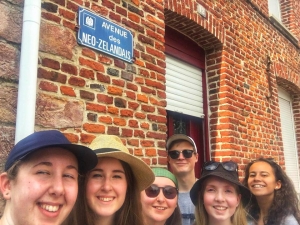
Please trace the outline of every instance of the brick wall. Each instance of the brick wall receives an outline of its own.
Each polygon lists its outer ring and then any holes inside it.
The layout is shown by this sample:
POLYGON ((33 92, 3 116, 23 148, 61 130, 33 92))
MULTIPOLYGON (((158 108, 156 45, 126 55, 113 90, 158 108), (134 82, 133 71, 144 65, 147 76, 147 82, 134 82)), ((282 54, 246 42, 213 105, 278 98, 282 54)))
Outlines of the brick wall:
MULTIPOLYGON (((208 77, 209 107, 209 131, 212 157, 220 159, 233 159, 241 163, 241 167, 251 159, 263 155, 272 157, 284 164, 277 92, 277 85, 282 86, 290 92, 294 99, 294 108, 298 147, 300 142, 300 117, 299 108, 300 78, 299 49, 284 37, 268 20, 268 8, 267 0, 200 0, 196 1, 150 0, 141 1, 101 0, 90 1, 74 0, 43 0, 42 5, 42 15, 38 72, 36 116, 36 130, 53 128, 61 130, 72 142, 87 145, 100 133, 119 135, 132 153, 140 157, 149 164, 166 164, 166 154, 164 149, 167 129, 166 111, 164 38, 165 24, 179 31, 204 48, 206 55, 206 73, 208 77), (77 44, 76 39, 77 12, 79 6, 83 6, 128 29, 134 34, 134 63, 130 64, 77 44), (197 2, 206 9, 207 14, 204 19, 196 12, 197 2), (271 61, 270 73, 267 72, 267 60, 269 56, 271 61)), ((1 158, 2 162, 13 143, 15 122, 18 74, 23 5, 22 1, 5 0, 0 3, 0 33, 0 106, 1 158)), ((300 34, 299 23, 299 1, 295 0, 285 3, 284 23, 298 39, 300 34)))

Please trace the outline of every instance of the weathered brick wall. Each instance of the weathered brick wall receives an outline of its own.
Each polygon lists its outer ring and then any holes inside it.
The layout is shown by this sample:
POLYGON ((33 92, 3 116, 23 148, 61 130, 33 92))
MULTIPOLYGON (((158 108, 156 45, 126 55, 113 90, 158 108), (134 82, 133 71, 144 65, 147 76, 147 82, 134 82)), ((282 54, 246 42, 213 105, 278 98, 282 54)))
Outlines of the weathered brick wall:
POLYGON ((23 1, 8 0, 0 2, 0 43, 0 170, 2 167, 7 155, 14 143, 15 123, 16 117, 17 95, 17 88, 19 68, 20 50, 21 35, 22 21, 23 1))
POLYGON ((156 1, 91 1, 62 1, 43 1, 42 8, 42 19, 38 77, 38 89, 36 125, 40 129, 54 127, 60 129, 74 142, 84 144, 89 144, 97 134, 106 133, 120 136, 133 154, 140 156, 149 164, 166 164, 165 157, 159 159, 160 155, 165 156, 164 141, 166 137, 165 80, 164 30, 163 11, 163 2, 156 1), (76 42, 76 31, 78 6, 89 8, 100 15, 132 31, 134 38, 134 63, 130 64, 85 47, 79 46, 76 42))
MULTIPOLYGON (((277 91, 277 85, 281 85, 290 92, 294 99, 295 120, 298 125, 297 132, 299 147, 299 109, 298 102, 300 90, 300 74, 299 49, 289 42, 268 20, 267 0, 259 1, 231 1, 227 0, 219 1, 198 1, 207 11, 206 19, 196 13, 196 3, 188 4, 181 4, 180 2, 166 1, 166 23, 190 37, 206 50, 208 85, 210 108, 210 130, 212 158, 235 159, 242 165, 252 159, 261 156, 273 157, 282 164, 284 163, 277 91), (267 62, 268 55, 271 61, 270 74, 270 89, 268 83, 267 62), (221 47, 214 47, 207 43, 206 39, 221 43, 221 47), (223 35, 216 35, 218 30, 223 35)), ((292 4, 296 7, 291 13, 295 19, 300 6, 295 0, 292 4)), ((299 34, 299 28, 292 30, 294 35, 299 34)), ((297 18, 293 23, 299 23, 297 18)))

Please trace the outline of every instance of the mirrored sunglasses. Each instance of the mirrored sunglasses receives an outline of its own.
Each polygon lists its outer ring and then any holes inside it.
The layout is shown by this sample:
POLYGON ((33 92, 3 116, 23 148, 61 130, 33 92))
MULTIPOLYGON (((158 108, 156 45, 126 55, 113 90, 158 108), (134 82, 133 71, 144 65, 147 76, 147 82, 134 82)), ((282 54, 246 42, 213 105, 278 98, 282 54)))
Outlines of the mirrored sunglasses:
POLYGON ((228 171, 236 171, 236 172, 238 171, 238 167, 237 163, 236 163, 232 161, 219 162, 213 161, 208 161, 210 162, 206 162, 203 167, 204 170, 209 171, 215 170, 220 166, 218 165, 222 165, 223 168, 228 171))
POLYGON ((163 192, 164 197, 168 199, 173 199, 177 196, 178 192, 178 189, 176 188, 171 186, 159 187, 157 185, 153 184, 146 189, 145 190, 146 195, 151 198, 154 198, 158 196, 160 192, 161 189, 163 192))
POLYGON ((194 150, 181 150, 183 151, 175 150, 170 150, 172 151, 168 151, 168 155, 173 159, 178 159, 180 155, 181 152, 183 154, 184 158, 191 158, 194 153, 194 150))

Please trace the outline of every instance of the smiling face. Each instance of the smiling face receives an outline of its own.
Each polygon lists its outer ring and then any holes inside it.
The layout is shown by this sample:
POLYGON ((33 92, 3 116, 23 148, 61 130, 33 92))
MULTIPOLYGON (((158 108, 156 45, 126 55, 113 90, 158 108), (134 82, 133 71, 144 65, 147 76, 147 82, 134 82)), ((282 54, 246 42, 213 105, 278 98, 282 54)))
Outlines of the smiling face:
MULTIPOLYGON (((161 188, 158 196, 153 198, 148 197, 144 191, 141 192, 141 196, 142 210, 144 218, 146 222, 146 224, 165 224, 165 222, 172 214, 177 206, 177 202, 178 196, 177 196, 173 199, 166 199, 163 193, 161 188)), ((159 187, 163 187, 170 186, 175 187, 175 184, 169 179, 165 177, 156 177, 154 183, 152 183, 156 185, 159 187)))
MULTIPOLYGON (((194 168, 195 164, 198 160, 198 154, 193 154, 191 158, 185 158, 181 152, 179 156, 177 159, 172 159, 169 155, 168 157, 168 161, 170 165, 172 172, 178 176, 188 174, 194 171, 194 168)), ((188 150, 194 150, 192 145, 188 142, 187 141, 183 141, 181 142, 176 143, 168 150, 170 151, 179 150, 177 151, 188 150)))
POLYGON ((86 188, 86 194, 87 202, 89 207, 95 214, 97 219, 101 220, 104 218, 108 218, 112 221, 116 212, 121 208, 124 202, 126 196, 127 188, 127 182, 125 172, 123 167, 120 161, 114 158, 107 157, 105 158, 99 158, 97 166, 88 174, 86 188))
POLYGON ((10 224, 19 225, 57 225, 61 224, 71 211, 76 201, 78 190, 78 165, 76 157, 70 151, 56 147, 54 148, 46 148, 33 153, 19 165, 17 177, 13 180, 8 180, 5 172, 1 177, 1 188, 6 200, 5 212, 2 219, 10 224))
POLYGON ((271 166, 271 165, 266 162, 260 161, 253 163, 249 169, 249 176, 247 182, 249 188, 252 193, 252 194, 256 196, 256 198, 267 198, 271 200, 272 202, 274 195, 274 190, 282 188, 281 187, 281 183, 279 180, 277 181, 272 167, 271 166))
POLYGON ((227 224, 231 224, 231 218, 235 212, 240 202, 241 196, 237 191, 237 186, 223 179, 213 176, 206 179, 203 185, 204 185, 205 189, 204 188, 203 203, 206 211, 208 215, 209 223, 212 224, 220 224, 218 223, 227 224))

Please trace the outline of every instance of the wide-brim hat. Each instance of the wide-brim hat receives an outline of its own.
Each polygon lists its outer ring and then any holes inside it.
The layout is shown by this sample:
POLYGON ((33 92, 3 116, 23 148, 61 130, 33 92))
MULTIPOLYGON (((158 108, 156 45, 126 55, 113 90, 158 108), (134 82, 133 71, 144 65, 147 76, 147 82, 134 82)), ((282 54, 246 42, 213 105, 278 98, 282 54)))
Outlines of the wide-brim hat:
POLYGON ((195 150, 195 152, 197 152, 197 148, 195 143, 193 139, 190 137, 184 134, 175 134, 173 135, 167 140, 166 147, 167 152, 170 148, 171 144, 175 141, 180 140, 189 142, 194 148, 195 150))
POLYGON ((97 158, 95 153, 89 148, 84 146, 73 144, 58 130, 44 130, 46 131, 41 131, 33 133, 18 142, 9 153, 7 160, 5 164, 5 171, 7 171, 16 161, 24 159, 25 157, 34 152, 48 147, 60 147, 64 149, 68 150, 73 153, 76 157, 78 162, 78 173, 84 173, 95 167, 97 164, 97 158))
POLYGON ((220 178, 221 178, 234 184, 238 186, 240 190, 241 194, 241 200, 244 207, 247 206, 250 200, 252 195, 249 189, 243 185, 239 182, 238 175, 237 171, 228 171, 224 169, 222 165, 220 165, 214 170, 205 170, 204 168, 201 177, 197 180, 190 191, 190 197, 194 205, 197 205, 198 199, 199 201, 198 195, 199 191, 203 184, 206 178, 213 176, 220 178))
POLYGON ((145 162, 138 158, 130 154, 129 150, 124 146, 120 138, 114 135, 98 135, 92 142, 89 147, 94 150, 98 158, 105 157, 110 157, 126 162, 130 166, 137 183, 139 191, 141 191, 145 189, 153 183, 155 178, 154 174, 149 166, 145 162))

